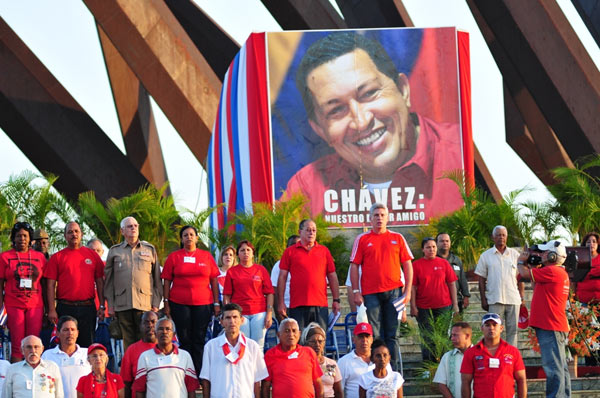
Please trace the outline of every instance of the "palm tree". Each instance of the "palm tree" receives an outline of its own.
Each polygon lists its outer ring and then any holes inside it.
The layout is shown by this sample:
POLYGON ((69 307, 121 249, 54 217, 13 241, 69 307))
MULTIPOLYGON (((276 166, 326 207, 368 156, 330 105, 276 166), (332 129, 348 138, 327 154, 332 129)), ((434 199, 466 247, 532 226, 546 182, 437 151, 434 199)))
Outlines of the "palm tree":
POLYGON ((600 230, 600 181, 598 170, 600 166, 600 154, 596 154, 579 159, 576 163, 574 168, 560 167, 552 170, 553 176, 559 183, 547 187, 557 200, 555 210, 567 220, 568 228, 574 240, 584 235, 588 232, 600 230))
POLYGON ((49 174, 43 176, 29 171, 25 171, 20 174, 10 176, 8 181, 0 184, 0 193, 3 203, 2 220, 1 224, 9 229, 17 219, 28 221, 34 229, 44 228, 52 238, 51 243, 53 248, 64 247, 63 227, 66 222, 75 219, 76 214, 68 203, 52 186, 59 177, 49 174))
POLYGON ((77 202, 80 218, 84 222, 95 232, 96 236, 104 242, 109 247, 122 241, 122 237, 120 229, 120 221, 127 216, 134 216, 140 225, 140 240, 145 238, 155 246, 160 260, 164 261, 169 252, 176 248, 178 244, 178 234, 175 227, 180 221, 178 212, 174 205, 172 197, 165 195, 167 184, 159 189, 150 184, 143 186, 135 192, 120 199, 110 198, 104 205, 97 200, 93 192, 87 192, 80 194, 77 202))

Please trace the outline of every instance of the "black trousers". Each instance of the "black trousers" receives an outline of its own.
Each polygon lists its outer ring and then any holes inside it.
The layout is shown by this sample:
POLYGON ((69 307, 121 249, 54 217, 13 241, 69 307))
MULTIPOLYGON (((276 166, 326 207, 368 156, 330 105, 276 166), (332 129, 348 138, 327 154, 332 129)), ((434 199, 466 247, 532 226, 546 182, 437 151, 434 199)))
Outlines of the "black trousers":
POLYGON ((310 306, 301 306, 297 307, 288 309, 288 316, 294 319, 298 322, 300 332, 311 322, 316 322, 325 330, 327 330, 328 316, 328 307, 310 306))
POLYGON ((93 343, 96 324, 96 310, 95 305, 77 306, 65 304, 58 302, 56 309, 58 316, 68 315, 74 317, 78 322, 79 336, 76 343, 82 347, 88 347, 93 343))
POLYGON ((212 304, 195 306, 193 305, 184 305, 169 301, 171 312, 171 316, 175 324, 177 335, 181 348, 189 352, 192 358, 197 374, 199 374, 202 368, 202 360, 207 329, 212 316, 212 304))

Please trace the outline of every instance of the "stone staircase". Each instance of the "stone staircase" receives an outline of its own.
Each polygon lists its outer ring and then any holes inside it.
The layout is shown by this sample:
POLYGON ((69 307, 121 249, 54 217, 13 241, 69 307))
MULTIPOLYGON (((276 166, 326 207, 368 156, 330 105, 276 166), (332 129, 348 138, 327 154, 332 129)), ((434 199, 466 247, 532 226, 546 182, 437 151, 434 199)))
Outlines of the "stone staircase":
MULTIPOLYGON (((436 384, 416 377, 416 370, 423 365, 418 336, 401 337, 401 349, 406 382, 404 386, 404 396, 425 398, 432 397, 441 397, 436 384)), ((471 324, 474 330, 479 330, 481 318, 486 313, 481 307, 477 282, 468 282, 471 294, 469 307, 464 311, 463 319, 471 324)), ((600 397, 600 377, 580 377, 572 380, 572 396, 582 398, 600 397)), ((518 341, 518 347, 523 357, 526 366, 541 366, 541 359, 540 354, 533 351, 528 343, 528 330, 519 330, 518 341)), ((528 379, 528 397, 545 397, 545 379, 528 379)), ((525 299, 529 309, 532 295, 532 290, 528 287, 525 291, 525 299)), ((409 322, 416 327, 415 318, 409 318, 409 322)))

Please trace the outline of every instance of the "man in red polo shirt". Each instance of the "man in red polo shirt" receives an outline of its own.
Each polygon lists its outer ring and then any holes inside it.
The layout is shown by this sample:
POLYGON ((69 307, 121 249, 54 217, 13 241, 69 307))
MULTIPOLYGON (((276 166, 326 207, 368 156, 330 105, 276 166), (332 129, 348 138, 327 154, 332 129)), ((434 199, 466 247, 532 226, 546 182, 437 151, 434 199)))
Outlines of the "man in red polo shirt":
POLYGON ((401 294, 406 294, 405 303, 410 304, 411 290, 413 279, 412 254, 402 234, 387 230, 388 216, 388 210, 386 204, 376 203, 369 209, 373 229, 369 232, 361 233, 355 240, 350 258, 350 275, 355 304, 358 306, 364 302, 369 322, 373 328, 374 336, 385 341, 391 356, 390 364, 395 371, 399 368, 398 320, 398 314, 393 303, 401 294), (404 271, 405 283, 401 277, 404 271), (359 282, 359 266, 361 271, 359 282))
POLYGON ((558 397, 569 397, 571 393, 571 382, 565 352, 565 347, 568 342, 569 326, 565 310, 568 298, 570 285, 568 274, 562 265, 566 259, 567 255, 565 245, 559 241, 553 240, 547 243, 534 246, 541 254, 542 264, 541 268, 531 268, 526 263, 530 254, 526 251, 520 255, 517 262, 519 274, 525 279, 530 279, 535 284, 531 306, 531 314, 529 325, 534 328, 540 347, 543 368, 546 375, 546 396, 551 398, 558 397))
POLYGON ((335 269, 334 261, 328 249, 316 242, 317 227, 314 221, 308 219, 301 221, 299 228, 300 241, 285 250, 280 261, 280 273, 277 286, 278 306, 278 312, 281 317, 290 316, 298 322, 300 329, 302 329, 311 322, 317 322, 326 331, 328 321, 327 283, 329 283, 333 299, 332 312, 340 313, 339 284, 335 269), (287 313, 284 298, 288 273, 290 274, 290 305, 289 314, 287 313))
POLYGON ((500 336, 503 329, 502 322, 500 315, 493 313, 483 315, 482 324, 483 339, 478 343, 465 351, 461 367, 461 393, 463 398, 512 398, 514 394, 514 383, 517 382, 517 398, 523 398, 527 396, 527 389, 525 367, 520 353, 518 349, 502 340, 500 336), (473 382, 473 395, 471 395, 471 382, 473 382))
POLYGON ((101 321, 104 317, 105 306, 101 305, 97 311, 94 300, 96 292, 99 297, 103 297, 104 275, 104 263, 95 251, 81 245, 82 233, 79 224, 75 222, 69 222, 65 227, 65 237, 68 246, 51 257, 44 271, 44 276, 47 280, 48 318, 51 322, 56 323, 59 316, 70 315, 77 319, 79 327, 79 336, 77 342, 81 347, 89 347, 93 341, 97 315, 101 321), (55 297, 57 304, 55 308, 55 297))
POLYGON ((298 345, 300 333, 297 321, 291 318, 286 318, 279 325, 278 337, 281 343, 268 350, 264 357, 269 375, 262 383, 261 390, 261 398, 270 398, 272 385, 272 398, 323 398, 323 390, 321 378, 323 373, 319 364, 315 353, 311 348, 298 345))

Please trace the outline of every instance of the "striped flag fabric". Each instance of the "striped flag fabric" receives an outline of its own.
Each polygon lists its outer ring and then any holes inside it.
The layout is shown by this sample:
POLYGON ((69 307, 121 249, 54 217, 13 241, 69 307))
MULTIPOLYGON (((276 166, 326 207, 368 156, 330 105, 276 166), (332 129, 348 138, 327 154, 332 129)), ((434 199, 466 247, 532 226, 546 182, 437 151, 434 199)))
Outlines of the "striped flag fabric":
POLYGON ((51 334, 50 341, 51 344, 55 343, 58 344, 59 342, 57 326, 55 323, 51 334))
POLYGON ((393 304, 395 308, 399 315, 404 311, 406 310, 406 302, 405 304, 406 298, 406 292, 399 297, 392 301, 393 304))
POLYGON ((252 208, 251 203, 258 202, 273 203, 273 196, 271 148, 269 125, 268 87, 266 65, 266 33, 253 33, 233 60, 224 78, 219 107, 208 152, 207 165, 209 180, 209 205, 213 207, 225 202, 228 206, 215 211, 209 220, 212 228, 224 228, 236 212, 245 212, 252 208))
POLYGON ((5 304, 4 303, 0 309, 0 327, 4 327, 6 325, 7 319, 7 312, 5 306, 5 304))

